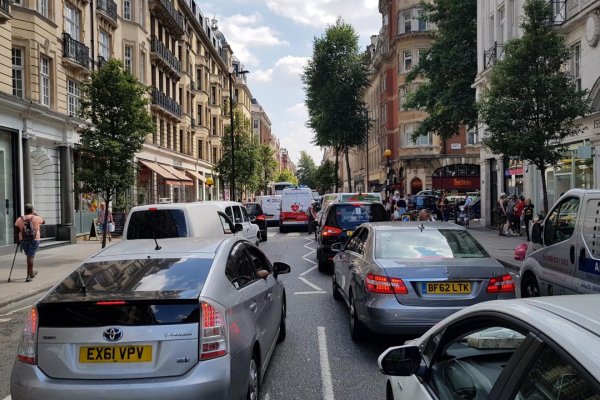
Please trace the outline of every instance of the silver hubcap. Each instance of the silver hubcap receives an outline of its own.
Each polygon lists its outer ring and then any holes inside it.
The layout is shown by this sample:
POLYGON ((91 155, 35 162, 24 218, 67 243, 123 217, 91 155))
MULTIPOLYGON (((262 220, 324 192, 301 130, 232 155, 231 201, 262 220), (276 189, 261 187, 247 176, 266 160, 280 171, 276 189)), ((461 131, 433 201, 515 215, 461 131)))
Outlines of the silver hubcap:
POLYGON ((252 358, 250 363, 249 374, 249 386, 248 390, 249 394, 248 398, 251 400, 258 400, 258 374, 257 369, 256 362, 254 358, 252 358))

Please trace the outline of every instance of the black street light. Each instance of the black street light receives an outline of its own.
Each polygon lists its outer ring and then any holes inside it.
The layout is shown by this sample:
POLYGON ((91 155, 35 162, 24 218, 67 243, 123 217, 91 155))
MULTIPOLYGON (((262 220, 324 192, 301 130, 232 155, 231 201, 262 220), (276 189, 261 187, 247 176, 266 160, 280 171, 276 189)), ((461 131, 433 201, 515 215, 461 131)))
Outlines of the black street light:
POLYGON ((235 151, 234 130, 234 120, 233 97, 233 75, 235 74, 236 77, 245 75, 250 72, 246 70, 238 71, 235 68, 234 71, 229 73, 229 89, 230 111, 230 120, 231 154, 231 166, 230 189, 230 200, 235 202, 235 168, 234 155, 235 151))
POLYGON ((383 154, 387 159, 386 179, 386 198, 390 197, 389 196, 390 182, 390 157, 392 153, 390 149, 386 149, 383 154))

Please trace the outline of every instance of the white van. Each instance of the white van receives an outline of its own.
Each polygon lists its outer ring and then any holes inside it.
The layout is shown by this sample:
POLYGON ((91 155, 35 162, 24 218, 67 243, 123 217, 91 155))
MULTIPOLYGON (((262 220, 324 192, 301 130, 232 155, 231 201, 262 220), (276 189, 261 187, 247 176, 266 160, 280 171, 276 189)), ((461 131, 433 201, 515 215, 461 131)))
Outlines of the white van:
POLYGON ((263 211, 266 217, 267 223, 268 225, 272 225, 279 224, 280 215, 281 199, 282 195, 268 195, 266 196, 257 196, 255 201, 260 204, 263 211))
POLYGON ((550 210, 542 223, 534 224, 531 229, 531 241, 528 245, 526 257, 520 268, 522 297, 584 293, 600 293, 600 190, 573 189, 563 194, 550 210))
POLYGON ((293 226, 308 229, 308 209, 314 200, 313 198, 311 189, 307 188, 286 188, 281 196, 281 201, 279 225, 280 232, 285 232, 288 228, 293 226))

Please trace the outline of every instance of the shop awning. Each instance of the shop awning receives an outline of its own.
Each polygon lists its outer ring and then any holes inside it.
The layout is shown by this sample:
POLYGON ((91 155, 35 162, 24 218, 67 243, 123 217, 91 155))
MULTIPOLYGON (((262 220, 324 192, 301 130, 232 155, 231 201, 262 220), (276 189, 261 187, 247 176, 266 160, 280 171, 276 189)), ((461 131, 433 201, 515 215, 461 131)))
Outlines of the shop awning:
POLYGON ((206 181, 206 178, 201 174, 196 171, 195 171, 187 169, 184 171, 191 177, 199 180, 203 183, 207 182, 206 181))
POLYGON ((180 182, 180 184, 185 185, 193 185, 193 183, 191 179, 187 176, 186 176, 184 172, 176 169, 173 167, 169 165, 163 164, 157 164, 162 168, 163 168, 176 177, 180 182))
POLYGON ((165 184, 176 185, 180 185, 181 183, 177 176, 175 176, 155 162, 151 161, 143 160, 139 159, 139 162, 143 165, 156 173, 160 176, 165 179, 165 184))

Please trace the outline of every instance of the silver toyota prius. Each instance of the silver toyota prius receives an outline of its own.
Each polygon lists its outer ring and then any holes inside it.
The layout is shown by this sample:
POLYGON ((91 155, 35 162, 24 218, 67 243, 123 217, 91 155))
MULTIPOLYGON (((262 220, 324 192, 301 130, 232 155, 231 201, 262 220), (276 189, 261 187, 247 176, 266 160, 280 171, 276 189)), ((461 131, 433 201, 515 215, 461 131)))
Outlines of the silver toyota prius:
POLYGON ((288 264, 273 263, 253 244, 237 236, 212 239, 184 238, 125 241, 105 249, 86 261, 45 295, 30 311, 22 336, 10 382, 12 399, 168 399, 258 399, 260 384, 276 344, 286 336, 286 300, 284 287, 278 275, 290 272, 288 264))
POLYGON ((465 228, 454 224, 430 222, 381 222, 362 224, 345 244, 338 243, 331 246, 337 253, 334 259, 334 271, 332 281, 334 299, 345 301, 350 310, 350 326, 352 339, 361 340, 368 331, 390 334, 415 334, 423 332, 447 316, 467 306, 484 301, 515 298, 515 282, 504 266, 490 256, 465 228))

